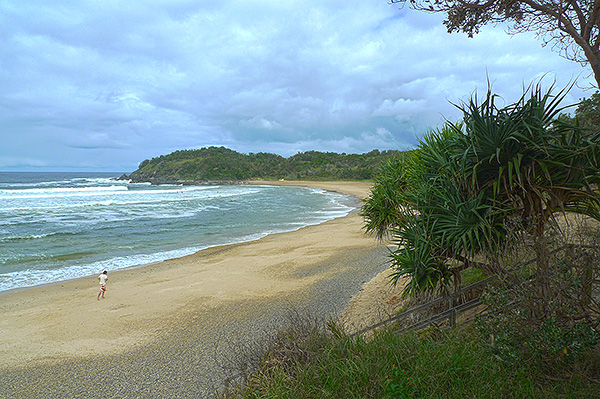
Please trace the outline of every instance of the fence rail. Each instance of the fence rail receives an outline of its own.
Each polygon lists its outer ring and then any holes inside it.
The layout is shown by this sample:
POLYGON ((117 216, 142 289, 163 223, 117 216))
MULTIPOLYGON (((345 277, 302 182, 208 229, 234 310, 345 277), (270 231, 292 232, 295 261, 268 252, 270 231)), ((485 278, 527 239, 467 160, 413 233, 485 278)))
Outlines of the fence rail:
POLYGON ((432 323, 440 322, 445 320, 449 320, 451 326, 454 326, 458 315, 483 304, 478 297, 462 304, 454 305, 457 301, 457 299, 469 292, 472 292, 480 288, 483 289, 490 282, 496 279, 495 275, 485 279, 467 286, 460 290, 443 297, 440 297, 421 305, 416 306, 390 318, 382 321, 352 334, 351 336, 363 334, 382 326, 391 322, 398 321, 405 319, 416 313, 420 313, 435 306, 445 303, 449 304, 448 309, 434 315, 425 320, 414 323, 400 329, 402 331, 413 329, 420 329, 432 323))

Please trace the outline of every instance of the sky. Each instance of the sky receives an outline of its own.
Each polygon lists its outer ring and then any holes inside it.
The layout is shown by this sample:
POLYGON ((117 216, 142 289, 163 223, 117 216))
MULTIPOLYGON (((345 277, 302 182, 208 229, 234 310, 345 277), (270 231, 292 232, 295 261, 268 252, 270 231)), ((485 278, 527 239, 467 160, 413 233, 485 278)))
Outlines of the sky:
POLYGON ((442 23, 443 15, 418 12, 381 0, 149 0, 143 1, 103 0, 0 0, 0 171, 99 171, 132 172, 143 160, 184 149, 223 146, 242 153, 272 152, 287 157, 310 150, 360 154, 371 150, 412 149, 426 132, 461 117, 455 105, 487 90, 488 85, 509 104, 522 96, 524 86, 541 79, 547 88, 554 83, 559 89, 577 81, 563 104, 572 104, 592 94, 590 69, 564 59, 531 34, 507 35, 502 27, 487 26, 471 40, 465 34, 448 34, 442 23))

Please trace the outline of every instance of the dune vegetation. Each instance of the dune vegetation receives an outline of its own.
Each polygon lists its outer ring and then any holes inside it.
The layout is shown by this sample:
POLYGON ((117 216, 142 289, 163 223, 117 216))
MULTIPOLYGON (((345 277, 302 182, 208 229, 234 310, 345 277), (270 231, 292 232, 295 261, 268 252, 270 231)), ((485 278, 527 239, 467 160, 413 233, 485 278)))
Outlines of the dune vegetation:
POLYGON ((564 91, 544 90, 532 85, 516 103, 500 107, 498 97, 489 91, 482 100, 474 95, 469 102, 459 105, 464 118, 427 133, 415 150, 390 159, 382 165, 362 209, 366 232, 396 245, 390 256, 392 282, 407 278, 406 295, 410 297, 444 295, 462 287, 464 276, 497 276, 482 295, 487 309, 472 322, 449 330, 434 326, 417 332, 399 333, 393 324, 369 337, 351 336, 333 322, 326 327, 304 323, 283 332, 263 358, 258 369, 246 377, 243 384, 227 391, 223 397, 318 398, 527 398, 597 397, 600 386, 600 294, 598 280, 600 269, 600 191, 600 132, 589 123, 590 103, 582 104, 571 118, 563 113, 564 91))

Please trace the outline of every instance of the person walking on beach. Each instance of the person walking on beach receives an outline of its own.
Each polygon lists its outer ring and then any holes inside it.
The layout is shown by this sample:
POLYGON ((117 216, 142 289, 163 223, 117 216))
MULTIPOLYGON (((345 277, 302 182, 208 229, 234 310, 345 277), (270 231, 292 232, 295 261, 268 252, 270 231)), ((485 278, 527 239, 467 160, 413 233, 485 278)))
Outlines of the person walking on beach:
POLYGON ((107 272, 106 269, 103 273, 98 276, 98 279, 100 284, 100 288, 97 299, 100 300, 100 297, 105 298, 106 286, 108 278, 107 272))

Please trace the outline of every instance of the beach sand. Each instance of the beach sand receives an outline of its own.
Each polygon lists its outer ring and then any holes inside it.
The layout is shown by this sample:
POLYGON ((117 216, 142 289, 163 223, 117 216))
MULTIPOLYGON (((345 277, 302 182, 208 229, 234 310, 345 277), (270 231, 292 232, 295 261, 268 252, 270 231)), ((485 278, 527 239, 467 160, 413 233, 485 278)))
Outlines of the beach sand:
MULTIPOLYGON (((286 313, 306 310, 324 318, 342 316, 341 311, 350 305, 344 319, 347 324, 359 324, 367 309, 389 300, 399 292, 388 286, 384 278, 387 271, 385 246, 363 233, 362 219, 356 211, 347 216, 292 232, 273 235, 251 242, 209 248, 195 254, 144 267, 109 273, 108 288, 105 299, 97 300, 98 286, 97 276, 0 295, 0 332, 0 386, 9 387, 1 397, 35 397, 45 390, 54 396, 80 394, 93 398, 92 389, 103 382, 92 375, 113 375, 113 393, 111 397, 203 397, 214 391, 225 371, 211 374, 206 368, 214 368, 215 354, 225 347, 238 353, 244 342, 260 343, 269 328, 285 324, 286 313), (366 295, 357 295, 364 286, 372 290, 366 295), (181 383, 194 375, 193 382, 181 383), (373 278, 374 283, 363 285, 373 278)), ((311 186, 365 198, 371 184, 360 182, 253 182, 259 184, 282 184, 311 186)))

